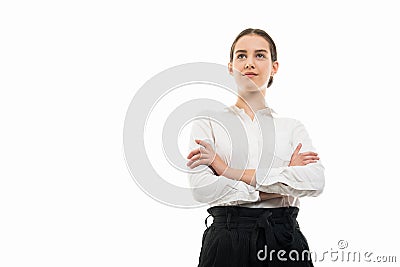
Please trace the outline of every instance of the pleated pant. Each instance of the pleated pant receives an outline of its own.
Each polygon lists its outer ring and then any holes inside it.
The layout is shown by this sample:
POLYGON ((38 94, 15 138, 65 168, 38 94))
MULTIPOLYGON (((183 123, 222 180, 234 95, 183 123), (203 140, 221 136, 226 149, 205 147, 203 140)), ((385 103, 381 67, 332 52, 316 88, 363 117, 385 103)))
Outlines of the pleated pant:
POLYGON ((271 267, 280 266, 284 267, 295 266, 313 266, 310 250, 306 239, 300 230, 299 225, 296 219, 299 211, 298 207, 266 208, 250 208, 235 206, 216 206, 208 209, 209 216, 205 219, 207 227, 207 218, 213 216, 213 223, 204 231, 201 250, 199 258, 199 267, 250 267, 267 266, 271 267))

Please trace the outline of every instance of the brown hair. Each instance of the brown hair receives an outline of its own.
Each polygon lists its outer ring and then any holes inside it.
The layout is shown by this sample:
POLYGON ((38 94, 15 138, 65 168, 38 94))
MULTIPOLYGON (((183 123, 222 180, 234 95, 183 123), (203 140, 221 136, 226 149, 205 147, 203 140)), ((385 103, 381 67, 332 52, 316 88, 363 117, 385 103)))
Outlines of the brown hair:
MULTIPOLYGON (((254 34, 263 37, 269 44, 272 62, 275 62, 277 59, 277 55, 276 46, 273 40, 264 30, 258 29, 249 28, 244 30, 237 36, 232 44, 230 52, 230 62, 234 61, 233 60, 234 49, 236 45, 236 44, 240 38, 246 35, 254 34)), ((270 77, 270 79, 268 83, 267 88, 271 86, 273 82, 273 77, 270 77)))

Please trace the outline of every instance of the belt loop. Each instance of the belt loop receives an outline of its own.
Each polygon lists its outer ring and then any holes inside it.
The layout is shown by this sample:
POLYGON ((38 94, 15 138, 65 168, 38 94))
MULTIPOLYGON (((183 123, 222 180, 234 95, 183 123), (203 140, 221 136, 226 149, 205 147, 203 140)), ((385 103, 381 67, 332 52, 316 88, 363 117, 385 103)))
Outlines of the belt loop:
POLYGON ((229 231, 231 230, 230 225, 231 215, 232 215, 229 211, 227 218, 227 227, 229 231))
POLYGON ((290 227, 294 229, 296 226, 296 221, 293 217, 293 209, 292 209, 289 207, 288 207, 285 212, 286 213, 285 215, 287 222, 288 220, 289 226, 290 227))
POLYGON ((290 207, 288 206, 286 208, 285 206, 284 212, 285 217, 286 216, 290 216, 290 207))
POLYGON ((207 216, 205 220, 205 224, 207 229, 210 227, 207 225, 207 219, 211 216, 213 216, 211 214, 207 216))

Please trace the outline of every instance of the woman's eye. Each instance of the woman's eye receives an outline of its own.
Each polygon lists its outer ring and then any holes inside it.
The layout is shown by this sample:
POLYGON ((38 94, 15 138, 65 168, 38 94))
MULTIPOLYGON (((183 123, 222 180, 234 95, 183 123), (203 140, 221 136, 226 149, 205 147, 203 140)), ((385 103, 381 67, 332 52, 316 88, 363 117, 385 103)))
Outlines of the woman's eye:
POLYGON ((256 57, 259 58, 266 58, 264 54, 257 54, 256 57))
POLYGON ((246 55, 244 54, 239 54, 237 57, 237 59, 242 59, 246 57, 246 55))

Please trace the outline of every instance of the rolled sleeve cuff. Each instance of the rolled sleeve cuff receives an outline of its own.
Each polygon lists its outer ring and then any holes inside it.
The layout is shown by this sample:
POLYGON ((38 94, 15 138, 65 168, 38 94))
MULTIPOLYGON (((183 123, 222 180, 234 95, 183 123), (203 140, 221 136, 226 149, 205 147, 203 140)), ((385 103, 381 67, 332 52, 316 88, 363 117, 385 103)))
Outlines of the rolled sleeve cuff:
POLYGON ((217 200, 210 203, 211 206, 220 205, 224 206, 227 205, 238 205, 247 203, 251 203, 259 201, 260 197, 259 196, 259 191, 252 189, 246 184, 242 182, 238 182, 240 183, 234 187, 227 186, 224 191, 223 196, 217 199, 217 200))
POLYGON ((271 168, 267 169, 265 168, 261 168, 256 170, 256 184, 257 184, 256 188, 260 187, 261 186, 266 186, 274 184, 278 182, 282 182, 282 177, 281 173, 282 173, 285 167, 279 167, 277 168, 271 168))
POLYGON ((256 170, 256 189, 268 193, 278 193, 284 195, 290 195, 298 197, 307 196, 317 196, 322 193, 324 186, 324 176, 322 171, 316 165, 314 171, 310 173, 310 167, 306 168, 305 166, 296 166, 294 167, 282 167, 267 169, 262 169, 256 170), (306 175, 300 172, 305 170, 309 170, 308 176, 313 178, 306 181, 301 177, 306 177, 306 175))
POLYGON ((247 184, 243 182, 239 182, 238 186, 238 190, 236 192, 236 197, 234 197, 238 200, 239 204, 251 202, 255 202, 259 200, 259 191, 256 190, 255 187, 248 185, 247 184))

